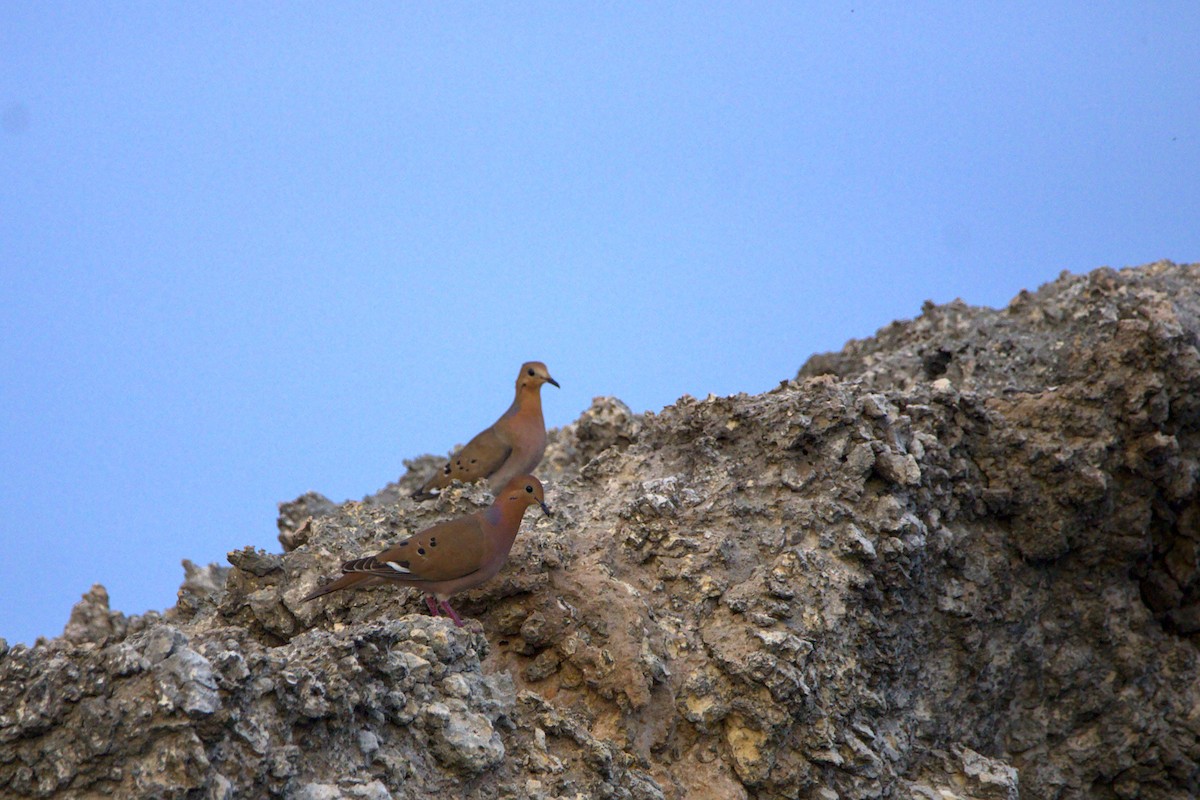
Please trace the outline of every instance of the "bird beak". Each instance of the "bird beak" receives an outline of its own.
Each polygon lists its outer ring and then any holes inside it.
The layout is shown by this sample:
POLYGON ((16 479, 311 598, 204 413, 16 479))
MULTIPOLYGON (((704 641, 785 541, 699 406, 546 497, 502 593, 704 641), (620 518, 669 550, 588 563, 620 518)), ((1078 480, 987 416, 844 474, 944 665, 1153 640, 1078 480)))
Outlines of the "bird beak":
POLYGON ((547 375, 546 382, 551 384, 558 388, 561 388, 559 384, 556 380, 551 377, 547 375))
POLYGON ((545 503, 546 502, 539 501, 539 504, 544 512, 546 516, 553 516, 552 512, 545 503))

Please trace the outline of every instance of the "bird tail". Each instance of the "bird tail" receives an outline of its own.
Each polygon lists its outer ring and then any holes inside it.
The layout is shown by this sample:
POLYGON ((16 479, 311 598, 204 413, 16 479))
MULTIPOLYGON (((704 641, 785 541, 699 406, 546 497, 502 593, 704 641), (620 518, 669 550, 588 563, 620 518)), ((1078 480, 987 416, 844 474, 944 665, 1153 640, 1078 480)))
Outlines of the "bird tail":
POLYGON ((439 480, 440 475, 435 475, 420 488, 412 493, 411 497, 415 500, 422 501, 436 498, 448 484, 439 480))
POLYGON ((355 586, 369 579, 371 576, 359 574, 347 574, 317 589, 303 598, 300 602, 307 602, 335 591, 355 586))
POLYGON ((441 468, 437 469, 430 478, 418 489, 410 496, 416 500, 426 500, 434 498, 452 482, 450 475, 450 465, 448 464, 441 468))

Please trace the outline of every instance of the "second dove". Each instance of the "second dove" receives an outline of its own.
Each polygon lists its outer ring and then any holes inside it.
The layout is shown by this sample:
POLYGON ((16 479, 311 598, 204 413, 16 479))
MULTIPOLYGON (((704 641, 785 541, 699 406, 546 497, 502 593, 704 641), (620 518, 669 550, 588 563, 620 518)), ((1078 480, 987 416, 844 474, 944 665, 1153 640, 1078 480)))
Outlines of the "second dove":
POLYGON ((490 490, 495 492, 516 476, 532 473, 542 459, 546 445, 546 434, 541 402, 541 386, 546 383, 559 387, 558 382, 551 377, 545 364, 537 361, 523 363, 517 376, 515 397, 511 406, 494 424, 474 437, 423 485, 412 497, 421 500, 432 498, 455 480, 466 482, 486 478, 490 490))

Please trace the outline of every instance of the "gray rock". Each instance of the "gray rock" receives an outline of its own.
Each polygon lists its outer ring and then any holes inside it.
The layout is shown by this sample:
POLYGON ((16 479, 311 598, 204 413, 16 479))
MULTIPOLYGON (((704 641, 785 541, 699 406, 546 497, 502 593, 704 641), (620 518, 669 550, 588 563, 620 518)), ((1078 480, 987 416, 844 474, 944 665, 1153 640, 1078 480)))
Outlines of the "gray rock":
POLYGON ((340 562, 490 501, 486 486, 456 486, 426 505, 408 499, 435 457, 414 459, 409 474, 362 501, 336 505, 312 495, 280 511, 285 554, 236 551, 234 568, 189 566, 177 608, 130 618, 110 610, 102 586, 84 595, 62 637, 32 647, 0 645, 0 795, 5 797, 558 798, 1004 798, 1181 798, 1200 794, 1200 662, 1200 266, 1163 264, 1064 277, 997 310, 928 304, 920 316, 806 363, 796 378, 763 395, 682 399, 656 414, 632 415, 618 400, 599 398, 577 423, 552 432, 541 474, 556 516, 527 520, 502 574, 454 600, 468 627, 429 617, 418 593, 388 585, 303 604, 298 600, 340 562))
POLYGON ((474 774, 498 765, 504 757, 505 749, 500 737, 484 715, 464 710, 452 710, 443 704, 435 703, 426 708, 426 724, 431 733, 433 752, 444 765, 474 774))
POLYGON ((108 594, 104 587, 98 584, 92 587, 73 608, 68 622, 64 629, 62 637, 70 641, 79 643, 88 642, 99 643, 111 638, 118 638, 125 633, 127 623, 123 614, 110 611, 108 594))

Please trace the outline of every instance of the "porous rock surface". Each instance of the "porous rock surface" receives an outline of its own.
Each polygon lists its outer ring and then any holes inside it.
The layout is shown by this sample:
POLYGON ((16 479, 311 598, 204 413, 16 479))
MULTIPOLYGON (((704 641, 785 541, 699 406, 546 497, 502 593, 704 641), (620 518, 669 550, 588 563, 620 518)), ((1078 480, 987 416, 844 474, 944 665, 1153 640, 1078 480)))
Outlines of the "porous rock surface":
POLYGON ((657 414, 634 415, 616 399, 600 398, 575 423, 555 432, 542 469, 554 517, 528 514, 509 563, 498 578, 456 600, 467 627, 428 617, 416 591, 386 586, 300 603, 341 562, 489 501, 482 486, 456 487, 426 505, 407 498, 440 459, 416 458, 404 478, 365 500, 336 505, 312 493, 280 508, 281 554, 235 549, 228 567, 186 565, 178 605, 163 613, 131 618, 110 610, 102 586, 85 595, 60 638, 29 648, 0 646, 0 794, 6 797, 369 798, 1177 798, 1200 793, 1200 619, 1198 458, 1200 454, 1200 265, 1161 264, 1065 276, 996 310, 949 303, 806 363, 796 378, 763 395, 681 400, 657 414))

